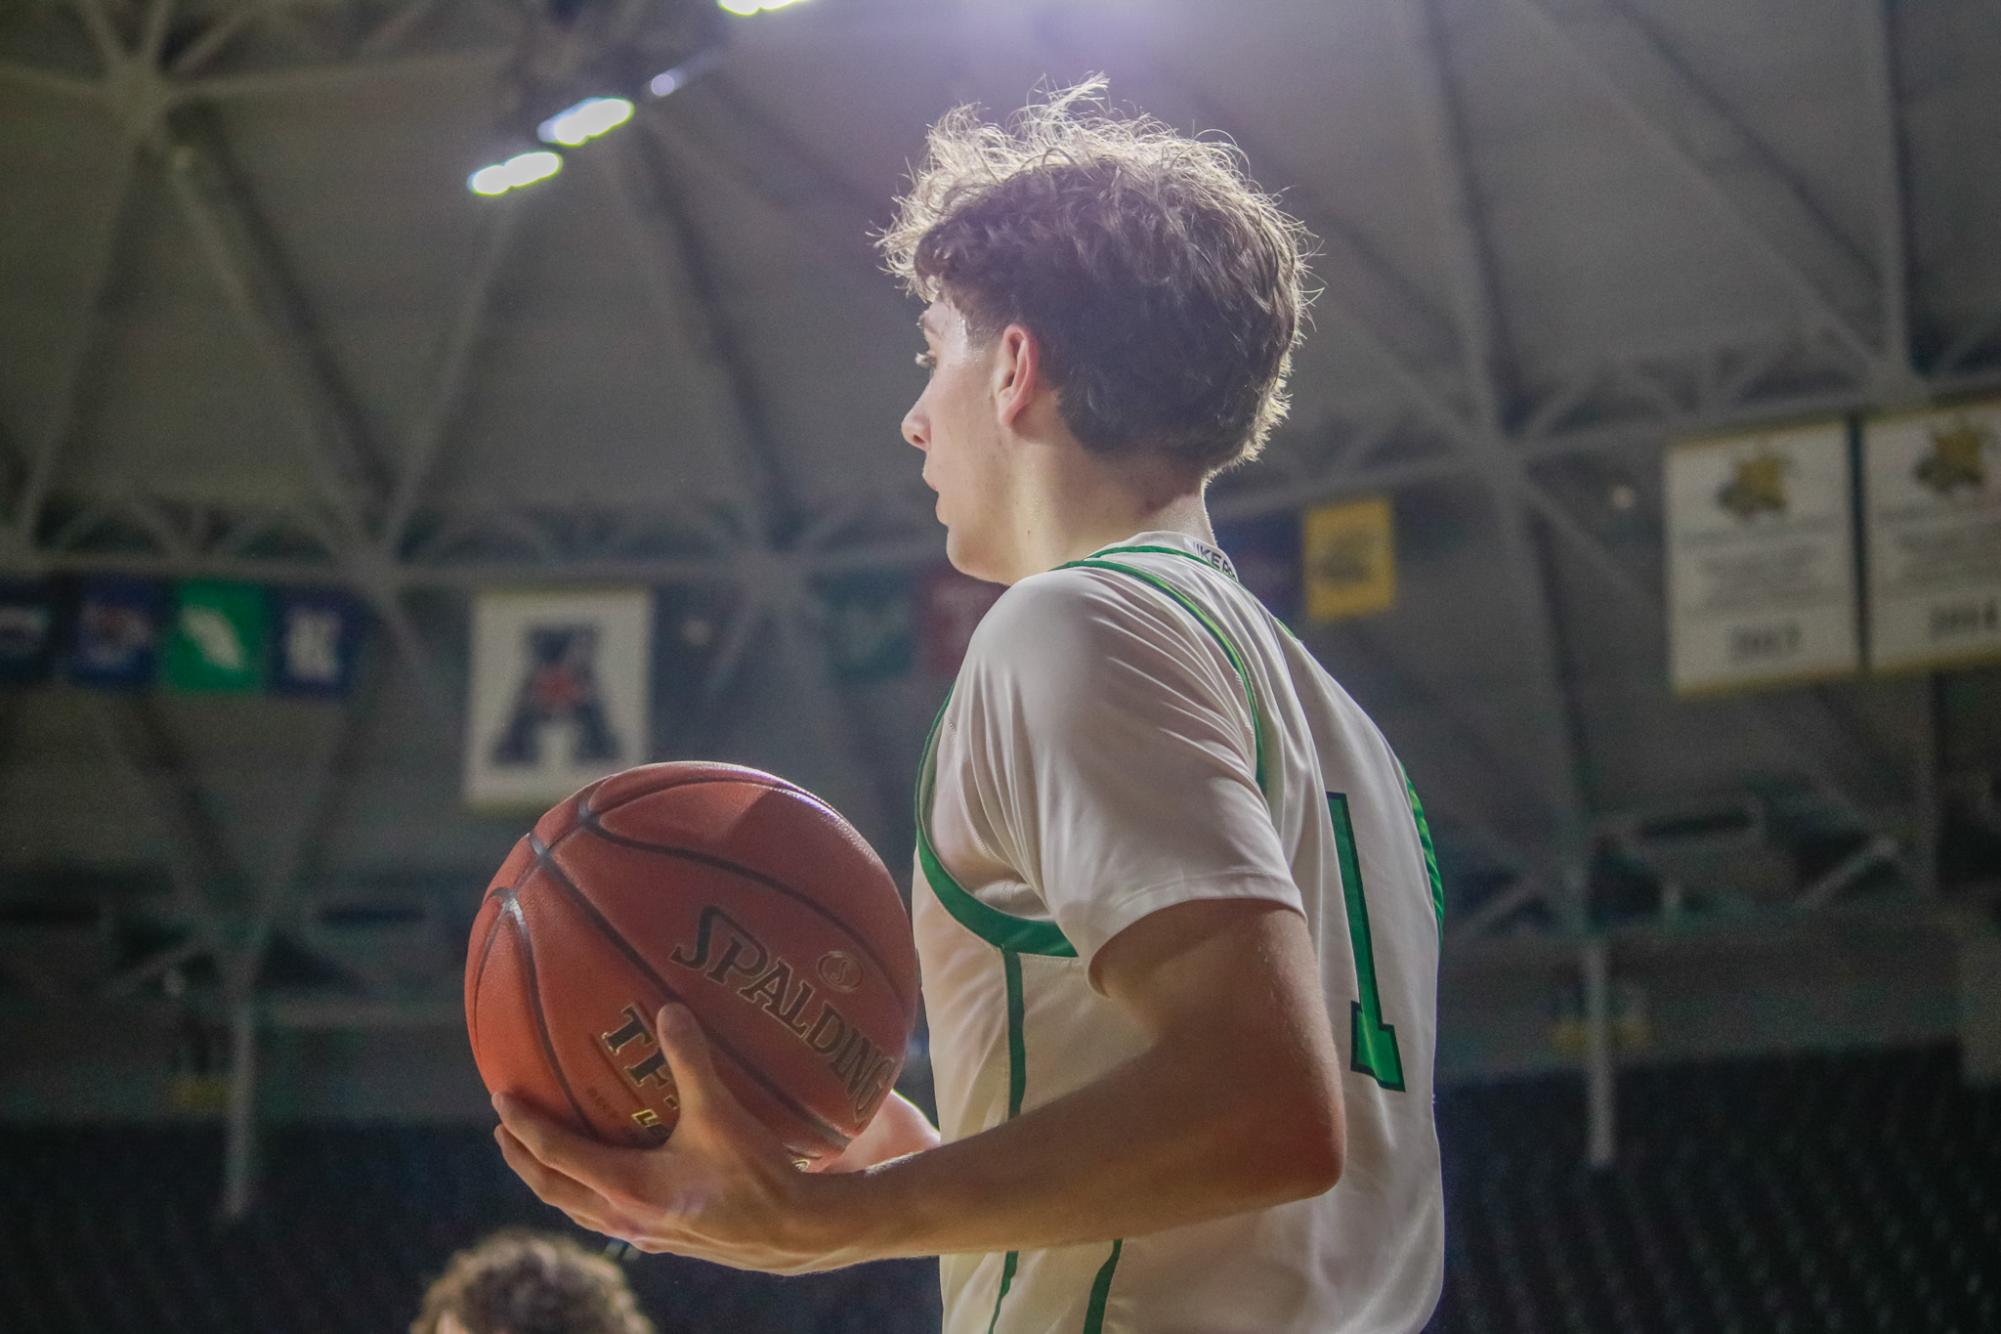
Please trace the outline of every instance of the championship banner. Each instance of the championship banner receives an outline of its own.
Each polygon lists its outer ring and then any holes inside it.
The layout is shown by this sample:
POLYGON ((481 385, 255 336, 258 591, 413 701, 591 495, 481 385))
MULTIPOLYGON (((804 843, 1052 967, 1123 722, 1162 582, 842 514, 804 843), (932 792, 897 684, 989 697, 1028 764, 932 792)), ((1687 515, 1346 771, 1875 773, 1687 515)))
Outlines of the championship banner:
POLYGON ((228 582, 194 581, 180 584, 176 592, 175 608, 163 655, 163 676, 168 686, 183 692, 240 693, 258 689, 263 682, 270 611, 262 587, 228 582))
POLYGON ((1668 603, 1672 685, 1681 692, 1764 685, 1852 672, 1859 665, 1848 427, 1840 420, 1810 426, 1682 443, 1668 449, 1664 463, 1668 559, 1668 603))
POLYGON ((112 576, 92 576, 80 581, 67 658, 67 674, 77 683, 102 690, 142 690, 152 683, 159 668, 161 641, 170 602, 168 586, 155 580, 112 576))
POLYGON ((974 579, 947 565, 938 566, 925 575, 920 586, 918 616, 923 668, 930 675, 955 678, 979 623, 1005 590, 1004 586, 974 579))
POLYGON ((471 668, 464 793, 469 805, 487 808, 543 808, 596 779, 646 760, 651 745, 649 684, 653 599, 647 590, 595 592, 483 592, 475 599, 471 638, 471 668))
POLYGON ((54 585, 46 580, 22 581, 0 581, 0 686, 38 683, 47 676, 55 647, 56 599, 54 585))
POLYGON ((1394 606, 1396 590, 1393 511, 1388 497, 1374 497, 1357 501, 1314 507, 1304 515, 1303 560, 1307 616, 1319 622, 1383 612, 1394 606))
POLYGON ((2001 655, 2001 401, 1961 409, 1877 418, 1864 425, 1865 513, 1869 563, 1869 657, 1872 670, 1892 670, 1939 666, 2001 655))
POLYGON ((1218 522, 1215 528, 1217 543, 1230 559, 1242 584, 1280 621, 1289 622, 1297 619, 1301 607, 1303 587, 1303 563, 1300 516, 1289 511, 1250 519, 1218 522))
POLYGON ((815 580, 825 611, 825 629, 830 668, 837 680, 868 681, 903 675, 910 670, 915 654, 911 580, 899 572, 866 572, 815 580))
POLYGON ((270 687, 275 693, 329 697, 345 695, 352 688, 363 628, 362 606, 349 594, 338 589, 283 588, 271 592, 272 630, 270 645, 270 687))

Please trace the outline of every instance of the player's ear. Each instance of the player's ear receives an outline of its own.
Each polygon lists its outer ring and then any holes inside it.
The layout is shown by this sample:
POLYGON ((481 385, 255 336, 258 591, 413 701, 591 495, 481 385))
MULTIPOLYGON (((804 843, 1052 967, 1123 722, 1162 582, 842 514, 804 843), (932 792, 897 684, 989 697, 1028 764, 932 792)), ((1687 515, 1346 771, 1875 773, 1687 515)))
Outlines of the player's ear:
POLYGON ((996 412, 1001 426, 1013 426, 1042 387, 1039 340, 1023 325, 1016 323, 1007 326, 997 335, 993 368, 996 412))

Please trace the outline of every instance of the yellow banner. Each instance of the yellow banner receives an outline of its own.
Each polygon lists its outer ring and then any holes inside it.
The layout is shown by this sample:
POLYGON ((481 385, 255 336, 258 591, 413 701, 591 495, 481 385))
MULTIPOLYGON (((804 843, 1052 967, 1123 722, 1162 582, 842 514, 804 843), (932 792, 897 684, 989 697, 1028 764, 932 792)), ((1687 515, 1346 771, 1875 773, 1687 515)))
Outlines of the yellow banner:
POLYGON ((1311 508, 1305 515, 1303 547, 1308 618, 1325 621, 1370 614, 1390 609, 1394 605, 1396 588, 1392 506, 1387 496, 1311 508))

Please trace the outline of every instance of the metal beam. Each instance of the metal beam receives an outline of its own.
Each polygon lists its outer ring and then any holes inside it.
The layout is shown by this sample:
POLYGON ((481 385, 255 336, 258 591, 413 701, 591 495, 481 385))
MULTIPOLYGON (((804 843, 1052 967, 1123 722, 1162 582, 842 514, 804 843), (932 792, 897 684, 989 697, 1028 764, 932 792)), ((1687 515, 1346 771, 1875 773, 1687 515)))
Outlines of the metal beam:
POLYGON ((125 779, 140 809, 150 814, 160 835, 157 846, 177 908, 193 923, 195 950, 221 962, 226 956, 220 912, 211 887, 234 869, 234 856, 186 781, 184 758, 165 730, 151 702, 140 697, 122 702, 126 718, 119 719, 109 698, 92 697, 87 706, 112 769, 125 779))
POLYGON ((1896 72, 1894 35, 1895 15, 1892 0, 1850 0, 1860 28, 1864 91, 1874 117, 1874 148, 1878 163, 1877 209, 1880 286, 1882 309, 1882 357, 1891 377, 1883 387, 1888 394, 1903 397, 1914 391, 1916 372, 1911 324, 1911 258, 1908 240, 1909 193, 1896 72))
POLYGON ((1805 179, 1763 135, 1759 134, 1676 46, 1654 20, 1627 0, 1598 0, 1633 32, 1659 69, 1665 71, 1683 105, 1696 105, 1725 126, 1746 154, 1804 220, 1807 230, 1821 237, 1864 282, 1873 287, 1880 282, 1877 265, 1864 245, 1851 235, 1818 198, 1805 179))
POLYGON ((716 298, 712 285, 706 301, 695 291, 691 265, 707 263, 684 230, 685 212, 665 206, 672 190, 641 194, 642 171, 647 184, 664 184, 648 163, 641 161, 633 133, 604 144, 592 160, 613 199, 615 211, 630 244, 667 347, 666 355, 678 364, 701 367, 709 373, 695 377, 698 387, 706 391, 723 386, 706 415, 721 426, 725 437, 715 442, 724 476, 731 478, 733 497, 761 543, 769 538, 764 499, 750 470, 765 466, 751 435, 762 420, 762 409, 753 404, 749 416, 739 409, 756 396, 744 376, 732 372, 714 326, 703 319, 716 298), (648 212, 647 203, 662 204, 662 212, 648 212))
POLYGON ((291 786, 299 799, 295 819, 257 876, 249 929, 241 947, 224 960, 223 981, 225 996, 236 1004, 250 1001, 279 916, 296 897, 313 863, 323 854, 337 802, 352 779, 360 745, 376 715, 381 691, 380 670, 367 670, 348 701, 325 745, 302 773, 295 774, 291 786))
POLYGON ((375 492, 371 456, 360 443, 351 412, 332 385, 329 358, 312 340, 312 323, 297 296, 298 284, 285 269, 234 176, 212 153, 177 142, 168 148, 168 184, 178 210, 194 235, 203 258, 299 427, 301 453, 318 495, 330 507, 344 540, 359 543, 363 533, 362 515, 375 492))
POLYGON ((73 441, 84 370, 101 321, 103 301, 119 259, 122 226, 137 168, 135 145, 121 141, 108 181, 105 206, 89 241, 92 257, 76 309, 76 330, 53 379, 53 400, 46 424, 29 457, 26 477, 10 518, 15 550, 27 554, 33 547, 45 504, 63 457, 73 441))
POLYGON ((517 55, 517 47, 511 46, 479 46, 413 56, 358 61, 329 61, 239 75, 225 75, 174 82, 167 90, 171 102, 178 105, 273 97, 310 96, 330 91, 345 91, 374 82, 414 81, 437 82, 458 79, 471 83, 500 74, 517 55))
POLYGON ((1553 15, 1545 0, 1506 0, 1521 15, 1586 78, 1664 165, 1670 166, 1780 281, 1872 372, 1881 373, 1882 360, 1825 293, 1762 228, 1756 225, 1673 131, 1657 122, 1577 41, 1570 29, 1553 15))
POLYGON ((18 62, 0 60, 0 84, 10 85, 30 92, 88 103, 102 103, 105 99, 105 88, 102 80, 90 80, 18 62))
POLYGON ((441 452, 462 397, 466 375, 485 329, 491 296, 516 230, 524 200, 517 195, 496 200, 485 217, 483 237, 455 319, 447 336, 435 381, 408 440, 383 522, 380 543, 383 552, 392 556, 400 551, 419 495, 441 452))
POLYGON ((1538 782, 1559 825, 1556 854, 1560 864, 1580 859, 1590 818, 1579 772, 1581 751, 1556 651, 1556 628, 1550 593, 1522 502, 1533 489, 1519 458, 1504 443, 1506 426, 1491 262, 1479 230, 1474 185, 1433 0, 1407 0, 1391 7, 1414 91, 1413 102, 1439 207, 1440 239, 1449 269, 1468 389, 1479 417, 1476 428, 1455 430, 1451 439, 1487 484, 1520 623, 1523 666, 1541 714, 1545 749, 1538 782))
MULTIPOLYGON (((1181 99, 1213 129, 1222 129, 1266 179, 1282 179, 1289 182, 1283 193, 1287 209, 1296 212, 1323 240, 1336 244, 1360 270, 1395 296, 1399 308, 1418 317, 1442 346, 1454 340, 1455 328, 1432 296, 1388 258, 1368 235, 1348 220, 1299 173, 1288 169, 1281 155, 1244 126, 1241 119, 1228 116, 1196 84, 1191 76, 1163 59, 1157 48, 1149 48, 1147 59, 1181 99)), ((1314 276, 1326 280, 1325 272, 1314 276)))
MULTIPOLYGON (((1543 522, 1566 539, 1571 550, 1621 591, 1624 604, 1659 625, 1667 611, 1659 588, 1639 578, 1606 544, 1554 498, 1537 488, 1525 494, 1543 522)), ((1790 751, 1814 786, 1859 824, 1868 828, 1876 819, 1869 798, 1823 762, 1813 759, 1810 747, 1803 745, 1800 730, 1780 718, 1771 701, 1752 695, 1733 696, 1734 704, 1790 751)))

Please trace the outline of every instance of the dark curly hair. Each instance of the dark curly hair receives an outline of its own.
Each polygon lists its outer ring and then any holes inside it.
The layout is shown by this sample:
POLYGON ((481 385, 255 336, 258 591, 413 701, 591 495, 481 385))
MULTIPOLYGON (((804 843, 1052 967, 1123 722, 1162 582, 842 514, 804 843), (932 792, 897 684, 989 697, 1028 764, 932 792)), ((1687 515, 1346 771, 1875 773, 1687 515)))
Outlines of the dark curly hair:
POLYGON ((1101 79, 1094 79, 1030 105, 1002 126, 982 122, 973 106, 955 108, 929 130, 926 156, 879 242, 890 270, 920 300, 950 299, 980 340, 1017 321, 1039 338, 1064 422, 1086 448, 1102 456, 1153 456, 1203 478, 1256 456, 1287 408, 1285 381, 1308 303, 1305 229, 1249 180, 1241 154, 1229 143, 1185 137, 1153 119, 1114 115, 1103 106, 1101 79))
POLYGON ((410 1334, 438 1334, 442 1318, 449 1312, 470 1334, 654 1334, 654 1327, 639 1311, 624 1275, 616 1264, 559 1235, 511 1229, 493 1235, 454 1256, 424 1295, 420 1314, 410 1327, 410 1334))

